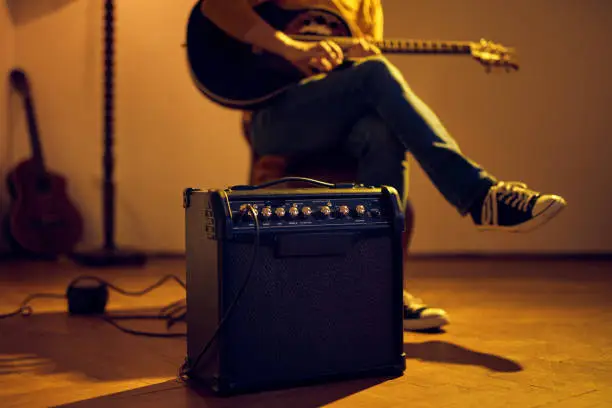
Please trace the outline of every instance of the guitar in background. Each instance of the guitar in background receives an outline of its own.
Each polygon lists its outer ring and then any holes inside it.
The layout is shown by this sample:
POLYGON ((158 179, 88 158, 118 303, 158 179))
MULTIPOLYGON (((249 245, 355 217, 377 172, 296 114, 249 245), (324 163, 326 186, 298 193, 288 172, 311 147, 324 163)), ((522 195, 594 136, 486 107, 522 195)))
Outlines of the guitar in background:
POLYGON ((20 162, 6 177, 11 200, 8 218, 8 227, 10 236, 22 251, 38 257, 51 257, 71 253, 83 235, 83 221, 80 213, 67 195, 67 183, 64 177, 48 170, 46 166, 40 141, 29 81, 23 70, 15 69, 10 72, 10 84, 23 98, 31 147, 31 157, 20 162))

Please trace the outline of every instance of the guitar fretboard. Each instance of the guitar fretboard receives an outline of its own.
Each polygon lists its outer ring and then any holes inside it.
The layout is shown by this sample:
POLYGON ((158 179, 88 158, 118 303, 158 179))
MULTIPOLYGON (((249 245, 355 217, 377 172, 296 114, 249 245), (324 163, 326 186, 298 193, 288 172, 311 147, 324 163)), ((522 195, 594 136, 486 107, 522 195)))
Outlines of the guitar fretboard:
POLYGON ((28 93, 24 97, 24 105, 26 113, 26 117, 29 133, 30 142, 31 146, 32 158, 37 165, 39 171, 44 172, 45 166, 44 158, 41 144, 38 129, 34 105, 28 90, 28 93))
MULTIPOLYGON (((471 54, 472 50, 472 43, 465 41, 437 41, 415 40, 393 39, 384 39, 386 40, 372 42, 384 53, 426 54, 471 54)), ((325 37, 337 43, 342 47, 347 47, 353 44, 354 39, 347 37, 325 37)), ((323 38, 320 36, 292 36, 293 39, 304 41, 319 41, 323 38)))
POLYGON ((390 39, 374 42, 374 44, 381 49, 381 51, 389 53, 406 53, 429 54, 445 53, 452 54, 471 54, 471 43, 467 42, 451 41, 432 41, 410 40, 396 40, 390 39))

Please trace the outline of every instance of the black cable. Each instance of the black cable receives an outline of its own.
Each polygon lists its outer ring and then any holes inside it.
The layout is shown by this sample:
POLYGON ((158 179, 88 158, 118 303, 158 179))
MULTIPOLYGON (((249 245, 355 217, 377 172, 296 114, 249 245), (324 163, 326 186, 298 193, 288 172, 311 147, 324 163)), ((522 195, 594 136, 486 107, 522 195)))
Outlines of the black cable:
POLYGON ((329 188, 337 188, 338 186, 345 187, 354 187, 354 184, 351 183, 347 184, 343 183, 337 184, 333 184, 310 178, 300 177, 290 176, 292 177, 286 177, 260 184, 261 185, 237 185, 230 187, 230 190, 253 190, 260 189, 283 183, 285 182, 298 181, 329 188))
MULTIPOLYGON (((164 316, 172 320, 177 320, 175 321, 181 320, 185 317, 186 313, 186 304, 184 304, 186 299, 182 299, 172 303, 166 306, 160 311, 160 315, 164 316), (174 316, 178 313, 180 313, 179 316, 174 316)), ((168 327, 175 323, 168 322, 168 327)))
POLYGON ((28 316, 32 314, 33 310, 29 303, 33 300, 39 298, 45 298, 64 299, 66 296, 63 294, 56 294, 40 293, 32 294, 26 297, 22 302, 19 307, 19 308, 14 311, 7 314, 0 314, 0 319, 12 317, 20 314, 24 316, 28 316))
POLYGON ((162 278, 154 284, 140 291, 128 291, 120 288, 96 276, 83 275, 74 279, 69 285, 69 287, 74 285, 80 281, 88 279, 96 281, 101 284, 105 285, 119 293, 128 296, 141 296, 159 287, 168 280, 173 279, 186 290, 186 284, 179 278, 175 275, 167 275, 162 278))
POLYGON ((169 329, 176 323, 185 320, 187 308, 186 304, 181 304, 186 301, 184 299, 172 303, 161 310, 159 313, 167 318, 167 329, 169 329))
POLYGON ((248 210, 253 216, 256 233, 253 246, 253 250, 248 271, 244 281, 238 292, 221 320, 217 326, 213 334, 196 358, 192 364, 190 364, 188 359, 181 365, 178 376, 179 380, 186 381, 189 379, 191 372, 195 369, 218 335, 221 329, 230 316, 235 306, 243 294, 253 272, 258 253, 260 241, 260 227, 255 208, 250 204, 247 205, 248 210))
MULTIPOLYGON (((162 320, 166 320, 168 329, 177 322, 183 319, 173 316, 177 311, 181 311, 186 307, 180 306, 181 300, 170 304, 161 309, 158 315, 110 315, 99 314, 95 316, 98 317, 122 331, 129 334, 151 337, 184 337, 186 333, 158 333, 144 332, 126 328, 118 324, 115 320, 144 320, 149 319, 162 320)), ((99 283, 105 292, 107 287, 117 292, 126 296, 141 296, 150 292, 159 287, 169 280, 174 280, 186 290, 186 285, 181 279, 174 275, 166 275, 154 284, 140 291, 130 291, 122 289, 103 279, 93 276, 83 275, 72 280, 68 286, 69 290, 75 287, 77 283, 83 280, 92 280, 99 283)), ((24 316, 30 316, 33 312, 33 308, 28 304, 33 300, 39 298, 46 298, 63 299, 70 298, 70 294, 53 294, 40 293, 30 295, 21 303, 18 309, 7 314, 0 314, 0 319, 16 316, 20 314, 24 316)))
POLYGON ((157 319, 159 320, 168 319, 164 316, 159 316, 151 315, 153 316, 139 315, 128 315, 124 316, 118 315, 113 316, 100 316, 100 318, 113 326, 121 331, 125 333, 139 336, 152 337, 167 338, 186 337, 186 333, 163 333, 147 332, 126 328, 118 324, 115 320, 142 320, 157 319))

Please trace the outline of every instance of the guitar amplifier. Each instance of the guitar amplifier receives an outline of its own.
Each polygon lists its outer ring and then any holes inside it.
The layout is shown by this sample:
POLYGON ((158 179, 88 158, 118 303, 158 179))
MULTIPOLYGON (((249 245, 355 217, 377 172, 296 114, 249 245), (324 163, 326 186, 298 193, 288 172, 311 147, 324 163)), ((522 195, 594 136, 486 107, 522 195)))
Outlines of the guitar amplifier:
POLYGON ((252 189, 248 185, 219 190, 185 189, 184 196, 186 219, 187 291, 187 357, 184 367, 190 380, 204 383, 219 394, 230 394, 366 376, 400 376, 405 371, 402 313, 402 235, 404 220, 397 191, 390 187, 367 187, 360 185, 329 185, 322 187, 291 189, 252 189))

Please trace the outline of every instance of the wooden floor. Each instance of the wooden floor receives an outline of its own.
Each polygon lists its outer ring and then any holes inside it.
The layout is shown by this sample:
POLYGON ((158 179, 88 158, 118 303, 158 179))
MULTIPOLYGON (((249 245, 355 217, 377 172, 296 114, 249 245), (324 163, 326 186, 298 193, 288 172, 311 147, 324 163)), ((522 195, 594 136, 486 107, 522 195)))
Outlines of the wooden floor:
MULTIPOLYGON (((576 261, 413 261, 410 265, 410 290, 430 303, 444 307, 450 314, 452 323, 445 332, 436 334, 405 333, 407 369, 403 377, 391 380, 368 379, 219 399, 206 391, 190 389, 176 380, 177 370, 185 355, 185 340, 136 337, 123 333, 101 320, 67 317, 63 300, 38 300, 33 302, 34 314, 26 318, 21 316, 0 320, 0 406, 33 408, 54 406, 89 407, 289 407, 293 408, 322 406, 345 407, 515 407, 528 408, 543 407, 612 407, 612 263, 576 261)), ((32 292, 63 292, 70 279, 84 273, 95 274, 130 290, 142 289, 169 272, 184 276, 183 261, 154 261, 143 270, 83 270, 69 263, 0 263, 0 313, 9 312, 32 292)), ((130 298, 111 293, 110 310, 158 309, 184 296, 183 288, 174 283, 168 283, 149 295, 139 298, 130 298)), ((154 322, 137 328, 165 331, 163 324, 154 322)), ((185 330, 180 323, 173 331, 185 330)))

